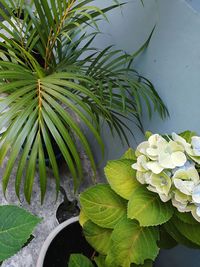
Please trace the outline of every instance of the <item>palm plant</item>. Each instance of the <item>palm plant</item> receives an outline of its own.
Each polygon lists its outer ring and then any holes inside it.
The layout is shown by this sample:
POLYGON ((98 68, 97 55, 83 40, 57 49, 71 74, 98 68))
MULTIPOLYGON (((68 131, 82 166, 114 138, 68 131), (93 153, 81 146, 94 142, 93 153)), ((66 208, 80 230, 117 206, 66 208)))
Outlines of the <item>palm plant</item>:
POLYGON ((59 188, 59 170, 53 145, 54 142, 58 146, 74 180, 74 188, 76 189, 80 182, 83 175, 82 166, 76 140, 79 140, 91 163, 94 173, 96 169, 94 158, 88 141, 79 124, 83 125, 91 132, 103 151, 104 147, 100 132, 102 120, 106 122, 112 132, 116 132, 122 141, 128 142, 124 118, 133 118, 136 124, 141 128, 140 118, 142 109, 141 99, 145 100, 150 114, 152 107, 164 118, 167 114, 167 110, 152 84, 146 79, 138 74, 131 66, 134 57, 118 50, 108 47, 101 51, 93 47, 93 41, 99 32, 98 23, 100 19, 107 19, 105 14, 110 10, 122 6, 117 1, 102 9, 92 5, 93 0, 33 0, 28 4, 23 0, 0 0, 3 7, 0 11, 0 16, 4 19, 0 23, 1 32, 0 57, 0 94, 4 96, 0 102, 0 127, 7 129, 1 134, 0 159, 0 165, 9 153, 9 158, 2 178, 4 194, 5 193, 13 167, 18 158, 15 187, 18 198, 24 176, 24 193, 27 201, 30 203, 35 173, 37 169, 40 177, 41 198, 43 202, 47 183, 47 164, 45 158, 46 153, 49 159, 49 164, 55 177, 57 192, 59 188))

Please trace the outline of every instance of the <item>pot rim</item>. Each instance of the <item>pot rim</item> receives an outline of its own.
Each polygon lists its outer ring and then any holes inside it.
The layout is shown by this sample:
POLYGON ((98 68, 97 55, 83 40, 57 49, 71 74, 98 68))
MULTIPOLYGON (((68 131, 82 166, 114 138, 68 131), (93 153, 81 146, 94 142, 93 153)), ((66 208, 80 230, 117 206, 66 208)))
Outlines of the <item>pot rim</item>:
POLYGON ((57 234, 66 227, 71 224, 79 221, 79 216, 75 216, 77 217, 73 217, 65 221, 59 225, 48 235, 41 248, 37 262, 36 267, 43 267, 44 260, 46 255, 46 253, 51 243, 57 234))

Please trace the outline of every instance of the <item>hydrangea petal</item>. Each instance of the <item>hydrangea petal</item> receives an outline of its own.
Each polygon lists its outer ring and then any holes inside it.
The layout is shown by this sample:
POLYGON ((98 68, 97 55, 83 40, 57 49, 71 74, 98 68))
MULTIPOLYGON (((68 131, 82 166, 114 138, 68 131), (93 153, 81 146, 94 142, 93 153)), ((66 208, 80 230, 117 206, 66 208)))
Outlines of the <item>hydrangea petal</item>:
POLYGON ((174 196, 175 200, 183 204, 187 204, 191 197, 187 195, 186 195, 178 190, 175 190, 175 195, 174 196))
POLYGON ((173 162, 171 158, 171 155, 167 153, 161 152, 159 155, 158 161, 159 163, 163 168, 163 169, 166 168, 172 169, 176 167, 173 162))
POLYGON ((138 171, 142 172, 146 172, 148 170, 147 165, 147 159, 144 155, 140 155, 137 159, 137 162, 133 164, 132 163, 132 168, 138 171))
POLYGON ((193 153, 194 151, 195 156, 200 156, 200 137, 196 136, 193 136, 192 139, 191 143, 193 148, 193 153))
POLYGON ((148 169, 152 171, 153 173, 158 174, 163 171, 163 167, 161 167, 159 163, 155 161, 155 163, 153 160, 152 162, 148 162, 147 165, 148 169))
POLYGON ((192 198, 194 202, 200 204, 200 184, 196 186, 195 186, 192 192, 192 198))
POLYGON ((183 193, 187 195, 192 195, 192 192, 195 185, 193 181, 183 181, 179 179, 174 179, 174 184, 177 189, 178 189, 183 193))
POLYGON ((188 150, 191 146, 191 144, 187 143, 185 139, 182 137, 173 132, 172 135, 172 139, 179 144, 183 146, 183 147, 187 152, 187 148, 188 150))
POLYGON ((171 199, 171 195, 165 196, 167 195, 163 194, 157 192, 156 188, 150 185, 147 187, 148 190, 152 192, 160 194, 159 195, 159 196, 162 202, 166 202, 170 200, 171 199))
POLYGON ((156 145, 157 147, 157 142, 161 140, 165 140, 161 135, 157 134, 154 134, 150 136, 148 140, 149 145, 151 146, 155 146, 156 145))
POLYGON ((179 212, 186 212, 187 203, 186 205, 186 203, 182 203, 174 199, 172 199, 172 205, 177 208, 179 212))
POLYGON ((167 196, 170 190, 171 186, 171 181, 170 176, 169 178, 166 174, 162 173, 159 173, 161 174, 152 174, 151 176, 151 180, 150 184, 153 185, 156 189, 158 193, 165 194, 167 196))
POLYGON ((200 208, 199 205, 196 209, 196 213, 199 218, 199 222, 200 220, 200 208))
POLYGON ((136 153, 138 151, 142 154, 146 155, 146 149, 149 148, 149 144, 148 141, 143 141, 145 142, 140 143, 137 148, 136 153))
POLYGON ((151 148, 147 148, 146 152, 148 156, 152 157, 156 159, 158 155, 158 150, 159 149, 155 148, 149 147, 151 148))
POLYGON ((172 153, 171 158, 175 166, 181 167, 182 166, 186 163, 187 159, 184 153, 179 151, 172 153))
POLYGON ((191 167, 189 167, 187 171, 188 172, 188 176, 191 177, 189 178, 195 182, 198 182, 200 180, 199 175, 195 167, 193 166, 191 167))
POLYGON ((200 222, 200 207, 197 207, 193 208, 191 212, 193 217, 195 217, 193 218, 199 222, 200 222))

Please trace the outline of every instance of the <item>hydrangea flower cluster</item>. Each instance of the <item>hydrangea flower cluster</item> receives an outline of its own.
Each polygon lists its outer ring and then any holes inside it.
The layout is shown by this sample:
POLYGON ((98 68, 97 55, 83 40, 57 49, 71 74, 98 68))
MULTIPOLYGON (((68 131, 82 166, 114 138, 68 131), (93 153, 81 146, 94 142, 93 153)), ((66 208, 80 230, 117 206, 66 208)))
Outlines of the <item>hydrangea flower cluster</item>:
POLYGON ((137 158, 137 162, 131 166, 133 169, 137 170, 136 175, 138 181, 143 184, 147 184, 148 190, 158 193, 162 202, 172 201, 172 205, 176 207, 179 212, 191 212, 195 219, 200 222, 200 178, 196 167, 200 162, 200 137, 196 136, 191 137, 191 142, 187 142, 184 138, 172 132, 172 135, 165 138, 158 134, 151 135, 148 140, 139 144, 135 153, 137 158))

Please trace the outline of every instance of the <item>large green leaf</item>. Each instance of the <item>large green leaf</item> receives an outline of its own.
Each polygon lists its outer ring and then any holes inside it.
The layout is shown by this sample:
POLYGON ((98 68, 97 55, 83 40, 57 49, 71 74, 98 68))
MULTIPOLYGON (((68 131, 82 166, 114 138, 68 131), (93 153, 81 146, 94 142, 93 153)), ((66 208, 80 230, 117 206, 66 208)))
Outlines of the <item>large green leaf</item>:
MULTIPOLYGON (((183 234, 180 230, 177 224, 177 219, 173 220, 172 219, 165 224, 164 223, 164 227, 167 232, 173 239, 177 241, 178 244, 181 244, 186 246, 190 248, 194 248, 199 249, 199 246, 193 242, 189 240, 184 233, 184 231, 183 230, 183 234)), ((190 231, 190 227, 193 227, 193 225, 191 225, 187 224, 187 229, 188 233, 190 231)), ((183 223, 182 221, 181 221, 179 225, 183 223)))
POLYGON ((199 222, 195 220, 191 213, 192 212, 179 212, 177 209, 175 213, 176 217, 178 217, 179 220, 185 222, 183 223, 187 223, 193 225, 199 225, 199 222))
POLYGON ((186 238, 190 240, 191 242, 200 246, 200 224, 190 225, 192 224, 185 223, 177 218, 174 217, 173 220, 173 221, 176 226, 176 227, 181 234, 186 238))
POLYGON ((109 249, 110 245, 110 238, 112 233, 112 229, 104 228, 100 227, 89 220, 83 225, 83 229, 84 235, 89 244, 98 252, 101 254, 106 255, 109 249))
MULTIPOLYGON (((94 260, 97 266, 100 267, 106 267, 106 261, 105 263, 106 257, 104 255, 100 255, 96 257, 95 256, 94 260)), ((117 267, 116 265, 115 267, 117 267)))
POLYGON ((162 225, 159 229, 160 233, 160 238, 157 244, 158 244, 159 248, 166 249, 170 249, 174 247, 178 244, 176 240, 169 234, 163 226, 162 225))
POLYGON ((111 189, 109 185, 104 184, 100 184, 95 186, 91 187, 82 193, 81 192, 80 199, 81 207, 88 218, 93 222, 98 225, 102 227, 109 228, 114 228, 117 223, 123 218, 126 216, 126 201, 124 200, 120 197, 111 189))
POLYGON ((91 261, 85 256, 81 254, 71 254, 68 265, 68 267, 94 267, 91 261))
POLYGON ((128 218, 134 219, 138 220, 141 226, 154 226, 162 224, 166 222, 172 217, 174 210, 170 203, 165 203, 161 201, 158 195, 148 190, 143 186, 134 191, 128 203, 128 218))
POLYGON ((26 242, 27 241, 36 225, 40 222, 40 219, 34 216, 21 208, 14 206, 10 206, 4 205, 6 206, 0 206, 0 261, 2 261, 10 257, 20 250, 20 249, 26 242))
POLYGON ((105 170, 105 174, 108 181, 112 189, 119 195, 124 198, 128 200, 131 196, 136 188, 140 186, 140 183, 137 181, 136 176, 136 172, 131 166, 134 162, 128 159, 119 159, 121 160, 117 160, 109 161, 106 166, 104 170, 105 170))
POLYGON ((133 161, 137 161, 137 157, 135 155, 135 151, 131 148, 129 148, 124 154, 122 157, 122 159, 128 159, 133 161))
POLYGON ((117 225, 113 231, 111 238, 112 242, 112 252, 114 257, 114 261, 121 266, 126 267, 130 267, 130 263, 140 264, 144 264, 144 261, 148 259, 154 260, 158 254, 159 250, 156 243, 159 237, 158 229, 151 227, 140 227, 137 221, 133 220, 123 220, 117 225))

